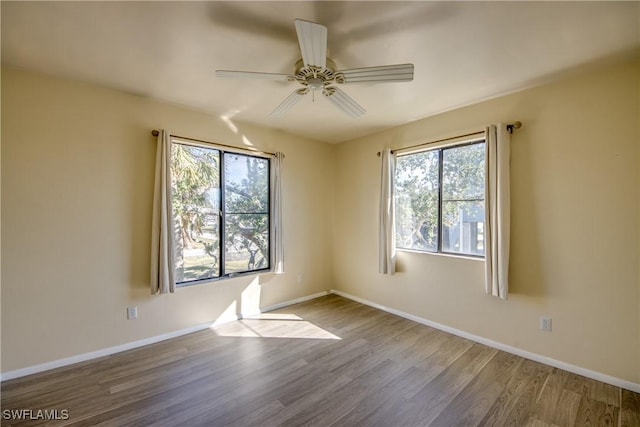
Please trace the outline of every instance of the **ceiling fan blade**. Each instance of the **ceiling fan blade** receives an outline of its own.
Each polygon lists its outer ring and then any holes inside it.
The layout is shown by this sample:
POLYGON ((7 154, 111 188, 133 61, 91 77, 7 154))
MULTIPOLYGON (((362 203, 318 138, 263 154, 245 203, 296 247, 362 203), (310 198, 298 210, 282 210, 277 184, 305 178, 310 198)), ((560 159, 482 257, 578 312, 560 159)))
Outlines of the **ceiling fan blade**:
POLYGON ((363 115, 367 111, 362 107, 344 92, 336 87, 332 87, 328 90, 323 92, 328 99, 330 101, 337 107, 348 115, 353 118, 357 118, 363 115))
POLYGON ((303 89, 298 89, 292 93, 277 107, 270 114, 271 117, 280 117, 293 107, 307 92, 303 89))
POLYGON ((304 20, 296 19, 295 24, 297 34, 303 60, 305 66, 314 66, 322 69, 326 68, 327 44, 327 28, 319 24, 304 20))
POLYGON ((286 74, 271 73, 253 72, 244 71, 224 70, 216 70, 216 77, 221 78, 244 79, 257 79, 276 80, 287 81, 290 76, 286 74))
MULTIPOLYGON (((341 70, 336 73, 337 76, 342 75, 344 79, 344 84, 357 83, 373 83, 396 82, 412 81, 414 74, 414 64, 397 64, 395 65, 379 66, 345 70, 341 70)), ((340 83, 340 78, 336 80, 340 83)))

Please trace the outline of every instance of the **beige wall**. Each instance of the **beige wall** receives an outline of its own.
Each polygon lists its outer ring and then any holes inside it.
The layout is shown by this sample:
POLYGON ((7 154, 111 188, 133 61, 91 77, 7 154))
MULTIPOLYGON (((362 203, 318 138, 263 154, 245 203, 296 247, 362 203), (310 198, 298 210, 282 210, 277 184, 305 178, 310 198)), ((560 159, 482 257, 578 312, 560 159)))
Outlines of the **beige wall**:
POLYGON ((222 314, 255 311, 258 303, 264 307, 331 288, 331 230, 333 146, 235 122, 238 133, 219 118, 139 97, 75 82, 62 80, 5 68, 2 73, 2 372, 98 350, 216 320, 222 314), (247 141, 267 151, 281 151, 286 153, 283 214, 286 227, 286 275, 271 275, 251 276, 181 289, 174 295, 151 296, 149 288, 150 227, 156 140, 149 133, 153 128, 166 128, 179 135, 240 146, 247 141), (139 319, 126 321, 126 306, 138 305, 139 319))
POLYGON ((340 145, 337 154, 337 186, 335 217, 334 261, 336 288, 355 296, 511 346, 640 384, 640 345, 639 206, 639 95, 640 63, 629 65, 612 67, 453 111, 340 145), (427 254, 403 252, 398 254, 399 273, 392 277, 377 274, 377 219, 379 179, 379 159, 375 153, 386 146, 398 148, 482 129, 488 123, 521 120, 524 126, 512 136, 512 256, 509 300, 505 302, 484 294, 482 261, 427 254), (539 331, 540 315, 553 317, 553 333, 539 331))
POLYGON ((213 321, 223 314, 255 310, 257 297, 262 307, 333 288, 371 301, 518 348, 640 384, 640 85, 640 64, 613 67, 453 111, 361 139, 333 146, 239 123, 237 132, 219 118, 135 96, 8 68, 2 69, 2 373, 213 321), (266 150, 286 152, 285 208, 287 273, 283 276, 246 277, 182 289, 174 295, 151 296, 148 289, 150 214, 155 142, 148 131, 161 127, 186 136, 241 146, 248 141, 266 150), (375 153, 385 146, 396 148, 482 129, 489 122, 521 120, 525 125, 514 134, 512 152, 512 255, 510 299, 504 302, 483 294, 483 261, 404 252, 399 254, 399 273, 391 278, 377 274, 377 223, 379 160, 375 153), (553 317, 553 333, 544 333, 537 329, 540 315, 553 317), (140 319, 127 322, 125 307, 137 304, 140 319))

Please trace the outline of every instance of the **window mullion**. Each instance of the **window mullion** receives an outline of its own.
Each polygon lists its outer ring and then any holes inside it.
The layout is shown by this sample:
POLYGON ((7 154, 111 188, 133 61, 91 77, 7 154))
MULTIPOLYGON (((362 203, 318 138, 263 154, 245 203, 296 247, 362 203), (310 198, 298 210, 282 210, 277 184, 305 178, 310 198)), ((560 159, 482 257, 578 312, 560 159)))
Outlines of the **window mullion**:
POLYGON ((443 149, 439 149, 438 152, 438 207, 437 230, 438 230, 437 237, 437 252, 442 252, 442 240, 443 226, 442 222, 443 204, 443 149))
POLYGON ((220 149, 220 154, 219 158, 220 163, 219 170, 219 208, 220 217, 219 226, 219 236, 220 272, 220 277, 225 276, 226 257, 225 246, 226 212, 225 199, 226 198, 225 191, 225 158, 226 153, 220 149))

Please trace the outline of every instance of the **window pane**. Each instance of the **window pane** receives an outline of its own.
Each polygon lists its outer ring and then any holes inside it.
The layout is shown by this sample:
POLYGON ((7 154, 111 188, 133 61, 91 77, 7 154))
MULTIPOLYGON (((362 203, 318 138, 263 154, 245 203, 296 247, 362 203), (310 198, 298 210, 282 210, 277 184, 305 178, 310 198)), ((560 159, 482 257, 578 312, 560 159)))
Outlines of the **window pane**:
POLYGON ((225 176, 225 274, 263 269, 268 268, 269 246, 269 164, 267 159, 238 154, 225 154, 224 158, 225 176))
POLYGON ((485 171, 485 147, 484 143, 449 148, 443 150, 443 200, 478 199, 484 199, 485 183, 484 179, 485 171))
POLYGON ((184 282, 220 276, 219 237, 220 233, 219 218, 219 165, 220 153, 216 150, 174 143, 172 147, 171 169, 173 197, 172 198, 173 212, 176 228, 176 282, 184 282))
POLYGON ((225 211, 228 213, 267 213, 269 210, 269 171, 267 159, 237 154, 225 153, 224 159, 225 185, 225 211))
POLYGON ((443 196, 442 209, 442 251, 476 255, 484 255, 484 219, 485 147, 484 143, 443 149, 443 182, 442 192, 443 196))
POLYGON ((225 231, 225 273, 243 272, 268 268, 269 250, 269 235, 268 231, 269 223, 269 214, 229 214, 226 216, 225 231))
POLYGON ((400 248, 431 251, 437 251, 438 229, 438 151, 428 151, 399 157, 397 161, 395 181, 396 201, 396 246, 400 248))
POLYGON ((484 255, 484 202, 447 201, 443 201, 442 251, 447 252, 451 252, 475 255, 484 255))

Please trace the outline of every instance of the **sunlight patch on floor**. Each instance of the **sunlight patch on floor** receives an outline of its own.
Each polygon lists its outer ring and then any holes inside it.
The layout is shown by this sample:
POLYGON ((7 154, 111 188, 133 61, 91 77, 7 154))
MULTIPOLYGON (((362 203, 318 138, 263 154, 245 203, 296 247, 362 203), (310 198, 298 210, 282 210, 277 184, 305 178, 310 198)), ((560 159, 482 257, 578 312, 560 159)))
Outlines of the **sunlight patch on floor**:
POLYGON ((329 339, 330 340, 340 340, 341 338, 293 314, 277 314, 263 313, 252 317, 211 327, 211 329, 216 335, 228 337, 252 337, 275 338, 329 339))
POLYGON ((294 314, 280 313, 260 313, 247 318, 252 320, 254 319, 275 320, 303 320, 302 318, 294 314))

